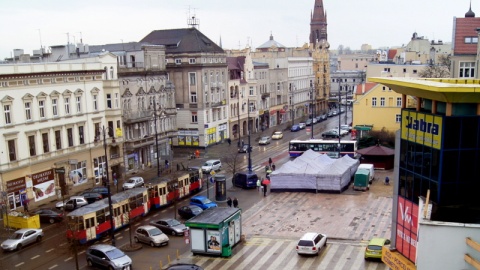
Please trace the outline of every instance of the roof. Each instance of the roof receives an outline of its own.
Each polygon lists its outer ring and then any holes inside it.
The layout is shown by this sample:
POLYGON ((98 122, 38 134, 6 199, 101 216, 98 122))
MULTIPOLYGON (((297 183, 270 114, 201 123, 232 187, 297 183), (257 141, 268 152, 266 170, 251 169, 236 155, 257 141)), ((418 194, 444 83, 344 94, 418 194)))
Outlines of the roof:
POLYGON ((388 54, 387 59, 390 60, 394 60, 397 53, 397 50, 395 49, 390 49, 389 51, 388 49, 388 54))
POLYGON ((200 214, 188 220, 185 224, 186 226, 191 227, 195 223, 218 225, 223 222, 235 215, 237 212, 241 212, 239 208, 225 207, 216 207, 212 208, 209 208, 205 210, 200 214))
POLYGON ((269 40, 261 45, 257 47, 257 49, 266 48, 276 47, 277 48, 287 48, 284 45, 278 42, 273 39, 273 35, 271 35, 269 40))
POLYGON ((203 52, 208 53, 224 53, 224 50, 207 37, 196 28, 184 28, 181 29, 154 30, 142 39, 140 42, 147 42, 156 45, 166 45, 166 54, 187 53, 203 52))
POLYGON ((368 82, 367 83, 361 84, 359 84, 356 88, 356 93, 354 94, 361 95, 362 95, 366 93, 375 87, 379 83, 368 82))
POLYGON ((243 70, 243 69, 245 62, 245 56, 239 56, 237 57, 227 57, 226 59, 228 67, 228 70, 243 70))
POLYGON ((129 42, 127 43, 118 43, 99 45, 89 45, 88 48, 90 53, 97 53, 105 51, 114 52, 119 52, 140 51, 142 50, 142 46, 147 45, 151 45, 145 42, 129 42))
POLYGON ((357 153, 366 156, 392 156, 395 154, 395 150, 390 148, 379 145, 375 145, 375 146, 368 147, 363 149, 357 150, 357 153))
POLYGON ((428 78, 430 79, 420 78, 384 77, 371 77, 367 80, 380 83, 393 89, 395 92, 407 95, 448 103, 480 103, 480 80, 476 79, 435 78, 428 78))
POLYGON ((477 43, 465 43, 465 37, 478 37, 478 34, 476 30, 480 25, 480 18, 470 17, 464 18, 454 18, 453 32, 454 38, 453 47, 454 55, 476 55, 477 51, 477 43))

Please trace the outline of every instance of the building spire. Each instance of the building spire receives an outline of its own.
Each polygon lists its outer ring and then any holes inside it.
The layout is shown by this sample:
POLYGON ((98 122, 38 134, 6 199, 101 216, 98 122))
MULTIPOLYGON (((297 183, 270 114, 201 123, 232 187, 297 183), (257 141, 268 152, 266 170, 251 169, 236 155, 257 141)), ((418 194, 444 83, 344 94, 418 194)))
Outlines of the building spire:
POLYGON ((465 15, 466 19, 468 17, 475 17, 475 13, 471 10, 471 0, 470 1, 470 5, 469 10, 465 15))
POLYGON ((315 0, 314 8, 312 13, 311 16, 311 20, 310 27, 311 25, 310 34, 310 43, 314 45, 319 41, 323 40, 327 40, 327 21, 326 12, 324 11, 323 0, 315 0))

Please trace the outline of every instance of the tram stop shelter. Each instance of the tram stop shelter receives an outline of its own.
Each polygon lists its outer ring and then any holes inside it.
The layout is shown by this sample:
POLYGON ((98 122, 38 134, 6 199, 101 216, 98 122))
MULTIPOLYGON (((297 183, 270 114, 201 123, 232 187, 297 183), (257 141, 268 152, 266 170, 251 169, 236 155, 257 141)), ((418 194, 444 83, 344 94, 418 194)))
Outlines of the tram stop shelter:
POLYGON ((241 241, 242 226, 241 223, 241 211, 239 208, 225 207, 216 207, 214 208, 206 209, 200 214, 186 221, 185 224, 190 229, 191 246, 191 250, 194 255, 199 254, 215 255, 223 257, 230 257, 232 254, 232 248, 241 241))

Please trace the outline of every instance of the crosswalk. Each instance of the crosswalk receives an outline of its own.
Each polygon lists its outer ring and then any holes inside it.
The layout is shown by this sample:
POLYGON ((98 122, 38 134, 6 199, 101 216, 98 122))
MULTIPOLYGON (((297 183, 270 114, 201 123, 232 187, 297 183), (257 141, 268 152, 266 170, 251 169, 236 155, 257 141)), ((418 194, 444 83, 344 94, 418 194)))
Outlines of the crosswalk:
POLYGON ((296 253, 295 248, 298 240, 292 239, 284 239, 255 236, 245 242, 240 243, 232 249, 233 256, 229 258, 222 258, 192 255, 182 258, 188 260, 206 269, 250 269, 254 270, 259 269, 289 269, 287 270, 301 269, 356 270, 385 270, 389 268, 380 261, 364 260, 364 251, 367 244, 366 242, 339 241, 329 240, 326 247, 321 250, 318 256, 301 256, 296 253))

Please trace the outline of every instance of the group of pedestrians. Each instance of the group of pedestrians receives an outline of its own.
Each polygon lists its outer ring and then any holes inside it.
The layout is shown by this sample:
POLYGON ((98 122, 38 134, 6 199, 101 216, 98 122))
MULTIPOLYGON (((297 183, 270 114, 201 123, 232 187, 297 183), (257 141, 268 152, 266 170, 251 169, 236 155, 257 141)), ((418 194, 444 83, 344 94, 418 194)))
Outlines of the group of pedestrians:
POLYGON ((238 208, 238 200, 235 196, 233 200, 229 197, 227 199, 227 205, 230 207, 232 207, 232 203, 233 205, 234 208, 238 208))

